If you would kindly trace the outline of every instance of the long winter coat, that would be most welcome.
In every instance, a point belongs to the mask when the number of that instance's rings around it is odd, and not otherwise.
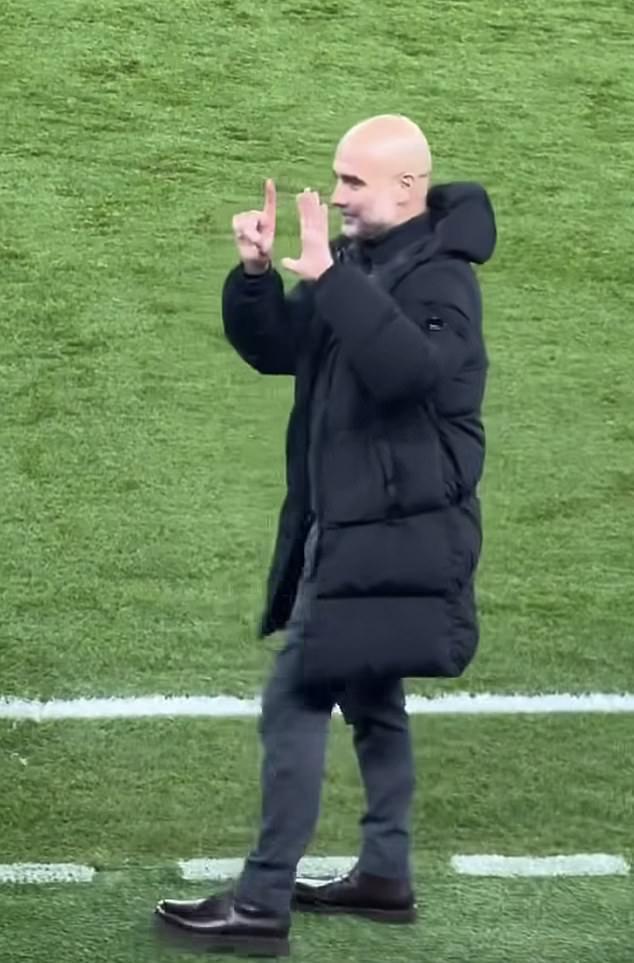
[[[479,629],[474,583],[483,540],[478,486],[484,467],[485,439],[481,415],[488,365],[482,326],[482,299],[473,263],[482,264],[492,256],[496,242],[495,218],[487,192],[475,183],[456,183],[433,187],[428,196],[428,211],[392,229],[377,240],[358,242],[339,237],[330,244],[336,263],[315,282],[298,282],[287,297],[278,271],[250,278],[238,264],[226,277],[222,298],[225,335],[241,357],[259,373],[295,376],[295,397],[287,431],[287,483],[259,629],[260,639],[286,626],[302,569],[304,540],[315,511],[320,531],[310,615],[304,630],[304,679],[307,684],[341,684],[357,678],[459,676],[472,660],[479,642]]]

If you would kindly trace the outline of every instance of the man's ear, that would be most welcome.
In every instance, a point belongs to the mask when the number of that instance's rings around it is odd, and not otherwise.
[[[401,175],[400,180],[400,185],[408,189],[411,189],[415,179],[414,175],[410,173],[406,173]]]

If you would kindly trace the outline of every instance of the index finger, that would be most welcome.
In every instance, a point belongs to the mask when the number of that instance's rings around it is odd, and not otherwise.
[[[271,179],[267,179],[265,186],[265,196],[264,215],[270,223],[274,223],[276,211],[276,189],[274,181]]]

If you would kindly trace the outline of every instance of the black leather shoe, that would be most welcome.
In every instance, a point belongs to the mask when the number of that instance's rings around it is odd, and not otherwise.
[[[229,952],[249,956],[287,956],[291,953],[288,937],[290,926],[290,915],[280,916],[253,904],[235,901],[232,891],[192,901],[162,900],[156,905],[156,913],[167,923],[177,927],[204,943],[205,949],[218,953]]]
[[[356,867],[349,873],[326,882],[296,880],[291,907],[295,911],[328,914],[352,914],[380,922],[399,923],[413,923],[417,917],[417,906],[412,888],[407,880],[395,880],[363,873]]]

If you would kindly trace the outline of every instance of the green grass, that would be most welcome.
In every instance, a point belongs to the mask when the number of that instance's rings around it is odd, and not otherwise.
[[[223,339],[219,305],[220,285],[236,258],[230,227],[232,213],[259,204],[266,175],[277,178],[281,205],[278,257],[298,249],[294,194],[308,183],[327,192],[335,143],[348,126],[370,113],[391,110],[410,114],[429,132],[438,180],[475,177],[491,190],[499,218],[499,253],[482,273],[491,371],[485,412],[489,449],[484,485],[485,551],[479,578],[482,631],[481,655],[466,681],[473,690],[633,688],[630,532],[634,523],[634,436],[626,417],[634,402],[628,341],[634,290],[627,253],[634,215],[623,201],[634,159],[629,114],[634,88],[626,66],[629,5],[519,4],[502,12],[494,6],[350,3],[336,18],[326,3],[278,3],[274,14],[257,3],[109,2],[6,2],[0,21],[10,60],[0,64],[4,102],[9,105],[2,162],[0,374],[4,389],[1,465],[2,483],[3,691],[38,696],[144,692],[148,690],[257,692],[267,663],[254,635],[284,482],[284,432],[292,395],[292,378],[265,379],[245,366]]]
[[[631,266],[634,80],[628,68],[634,20],[629,2],[483,3],[295,0],[154,0],[5,0],[0,11],[0,94],[4,109],[0,163],[0,539],[0,694],[30,697],[164,693],[254,694],[261,689],[276,642],[257,644],[255,632],[284,484],[284,435],[293,392],[292,378],[263,378],[244,366],[223,338],[220,310],[221,283],[236,260],[230,217],[260,204],[265,177],[276,178],[281,206],[277,259],[299,250],[294,194],[309,185],[327,194],[335,145],[347,128],[371,113],[402,112],[419,121],[432,142],[436,180],[476,179],[489,188],[499,217],[499,251],[481,274],[491,369],[485,411],[489,453],[482,490],[486,544],[478,582],[482,627],[480,655],[463,680],[408,683],[409,690],[634,691],[631,531],[634,525],[634,389],[630,335],[634,288]],[[506,882],[457,880],[446,867],[452,852],[608,851],[632,855],[631,718],[416,720],[419,789],[415,817],[420,884],[426,892],[425,920],[413,931],[395,934],[346,920],[297,923],[298,960],[384,960],[396,955],[445,963],[625,963],[632,957],[631,881]],[[166,866],[177,856],[245,854],[257,826],[257,746],[249,722],[159,721],[0,726],[2,861],[87,860],[104,868],[94,886],[2,889],[0,931],[14,961],[83,960],[134,963],[164,958],[147,933],[147,913],[163,886],[178,884]],[[361,796],[347,730],[336,724],[316,851],[354,853]]]
[[[345,959],[355,963],[387,963],[395,959],[455,963],[536,963],[631,963],[632,886],[623,880],[549,881],[464,880],[450,875],[444,866],[432,863],[419,867],[421,919],[414,927],[389,927],[348,919],[294,917],[291,932],[292,959],[306,963]],[[153,963],[228,959],[211,954],[195,954],[167,945],[155,930],[151,912],[158,899],[169,895],[194,898],[213,889],[211,885],[183,883],[172,870],[158,869],[142,872],[103,872],[92,885],[15,888],[4,893],[0,906],[0,937],[11,941],[11,963],[41,963],[71,959],[76,963]],[[16,920],[34,936],[29,944],[15,940]]]
[[[79,861],[108,868],[177,858],[244,856],[254,841],[259,812],[259,745],[255,724],[246,720],[181,720],[41,724],[3,725],[0,746],[11,790],[0,803],[0,823],[4,828],[2,861]],[[456,852],[501,852],[508,855],[590,852],[634,852],[631,829],[634,824],[634,792],[631,779],[631,748],[634,737],[633,717],[550,717],[412,718],[418,787],[412,822],[416,850],[447,859]],[[310,848],[317,855],[354,855],[358,847],[363,798],[349,728],[338,718],[331,726],[331,739],[319,828]]]

